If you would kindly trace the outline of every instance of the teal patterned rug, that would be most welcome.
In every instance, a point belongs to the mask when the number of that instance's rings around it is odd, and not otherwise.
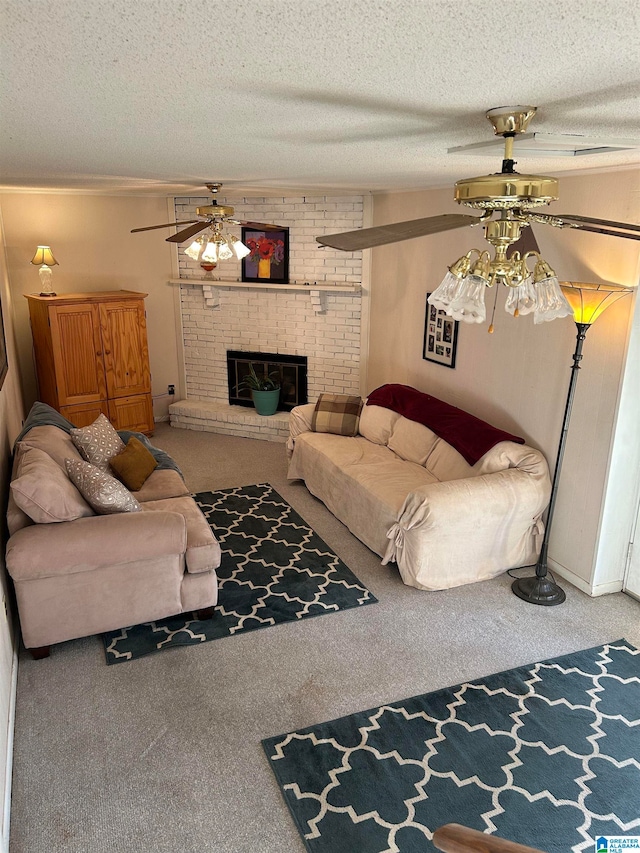
[[[219,599],[213,619],[197,620],[190,613],[105,633],[103,638],[107,663],[112,664],[130,660],[171,647],[197,644],[251,630],[336,612],[378,601],[340,559],[268,483],[199,494],[194,497],[210,524],[222,550],[222,562],[217,572],[219,584]]]
[[[424,853],[436,850],[431,840],[437,827],[453,822],[552,853],[601,850],[606,836],[625,836],[625,843],[640,836],[640,652],[623,640],[505,672],[264,740],[263,747],[307,850],[316,853]]]

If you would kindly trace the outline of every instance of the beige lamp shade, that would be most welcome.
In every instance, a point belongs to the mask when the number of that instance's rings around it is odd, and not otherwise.
[[[53,255],[51,248],[48,246],[38,246],[35,254],[31,262],[32,264],[37,265],[45,264],[49,266],[58,265],[58,263]]]
[[[603,311],[623,296],[631,292],[632,288],[610,283],[601,284],[577,282],[561,282],[561,288],[573,311],[575,323],[590,325],[598,318]]]

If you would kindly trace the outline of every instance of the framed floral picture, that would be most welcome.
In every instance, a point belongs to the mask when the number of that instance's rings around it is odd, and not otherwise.
[[[423,359],[435,362],[450,368],[455,368],[458,330],[459,323],[431,305],[427,301],[423,348]],[[427,292],[426,296],[427,300],[431,294]]]
[[[242,259],[242,282],[268,282],[280,284],[285,284],[289,282],[289,229],[263,231],[242,227],[242,241],[250,250],[250,254]]]

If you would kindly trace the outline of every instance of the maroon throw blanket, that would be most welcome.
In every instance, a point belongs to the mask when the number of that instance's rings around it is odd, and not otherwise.
[[[424,425],[456,449],[470,465],[474,465],[488,450],[501,441],[511,441],[524,444],[524,439],[496,428],[468,413],[447,403],[411,387],[399,384],[386,384],[373,391],[367,399],[367,405],[375,405],[390,409],[409,419]]]

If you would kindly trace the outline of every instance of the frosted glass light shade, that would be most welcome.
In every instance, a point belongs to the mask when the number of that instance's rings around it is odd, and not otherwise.
[[[238,260],[240,260],[250,254],[250,250],[242,241],[235,237],[229,234],[228,241],[236,256]]]
[[[459,288],[461,287],[464,280],[457,277],[448,271],[440,285],[436,289],[429,297],[427,301],[437,309],[447,311]]]
[[[202,253],[201,260],[207,262],[213,263],[217,263],[218,259],[218,254],[217,245],[214,241],[209,241],[206,246],[204,252]]]
[[[218,259],[221,261],[228,260],[234,257],[234,253],[229,246],[226,240],[218,244]]]
[[[610,283],[602,284],[588,283],[562,282],[560,286],[571,308],[576,323],[591,325],[597,319],[604,310],[626,294],[631,292],[630,288]]]
[[[534,311],[537,303],[537,296],[533,284],[533,278],[530,276],[519,285],[515,287],[510,287],[505,306],[505,311],[514,316],[517,309],[519,315],[525,315]]]
[[[481,323],[485,321],[486,317],[485,299],[486,281],[479,276],[469,275],[463,280],[446,313],[454,319],[469,323]]]
[[[534,324],[540,324],[544,322],[572,315],[573,312],[559,285],[557,277],[553,275],[539,281],[534,285],[537,297],[537,304],[534,313]]]
[[[202,244],[200,240],[196,239],[192,243],[189,247],[184,250],[184,253],[193,260],[197,261],[199,257],[202,248]]]

